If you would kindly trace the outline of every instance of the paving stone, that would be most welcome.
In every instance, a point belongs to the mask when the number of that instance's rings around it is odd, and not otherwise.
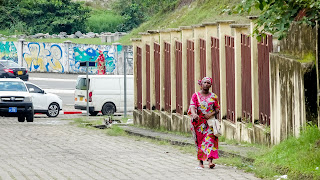
[[[0,130],[1,134],[0,139],[0,179],[76,179],[141,179],[158,179],[162,180],[175,179],[212,179],[216,173],[215,179],[256,179],[253,174],[247,173],[230,167],[219,165],[214,169],[195,170],[197,163],[196,158],[189,154],[185,154],[174,148],[169,146],[163,146],[141,141],[137,141],[130,137],[114,136],[108,136],[104,132],[69,125],[70,121],[64,120],[59,116],[61,118],[35,118],[35,123],[19,123],[16,118],[10,118],[0,117]]]

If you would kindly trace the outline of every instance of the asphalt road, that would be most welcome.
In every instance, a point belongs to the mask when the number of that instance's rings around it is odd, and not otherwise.
[[[134,138],[121,136],[109,136],[102,130],[94,130],[75,126],[69,124],[68,118],[82,117],[80,116],[61,115],[56,118],[48,118],[44,115],[36,115],[33,123],[19,123],[16,118],[10,118],[0,117],[0,179],[27,180],[37,180],[41,179],[46,180],[54,179],[63,180],[78,180],[82,179],[87,180],[99,180],[112,179],[130,180],[134,179],[141,180],[147,179],[162,180],[179,180],[212,179],[219,180],[226,179],[241,180],[248,179],[253,180],[258,179],[252,174],[246,173],[235,168],[221,165],[217,165],[214,169],[209,169],[206,162],[206,168],[201,170],[195,169],[197,162],[195,155],[182,153],[181,151],[170,146],[155,144]]]

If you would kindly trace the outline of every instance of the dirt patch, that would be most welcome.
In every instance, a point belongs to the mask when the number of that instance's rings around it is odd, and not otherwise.
[[[197,0],[180,0],[179,4],[178,5],[178,9],[184,6],[189,5],[193,2]]]

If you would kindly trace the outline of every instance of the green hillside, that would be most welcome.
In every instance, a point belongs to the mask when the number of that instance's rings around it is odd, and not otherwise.
[[[148,21],[143,23],[139,27],[132,30],[131,33],[121,39],[119,43],[126,44],[131,44],[130,38],[134,38],[139,37],[138,32],[144,32],[148,30],[172,28],[177,28],[180,26],[188,26],[193,25],[200,24],[204,22],[213,22],[217,20],[234,20],[238,23],[250,23],[246,16],[250,14],[232,15],[228,15],[227,13],[221,14],[222,10],[228,5],[231,5],[242,2],[239,0],[181,0],[176,6],[176,8],[172,11],[161,12],[151,17]],[[249,15],[258,15],[257,11]]]

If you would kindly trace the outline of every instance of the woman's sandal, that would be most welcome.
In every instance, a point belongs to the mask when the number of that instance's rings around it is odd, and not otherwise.
[[[212,169],[215,167],[215,164],[211,163],[213,164],[209,164],[209,168]]]
[[[199,165],[195,168],[198,169],[204,169],[204,165]]]

